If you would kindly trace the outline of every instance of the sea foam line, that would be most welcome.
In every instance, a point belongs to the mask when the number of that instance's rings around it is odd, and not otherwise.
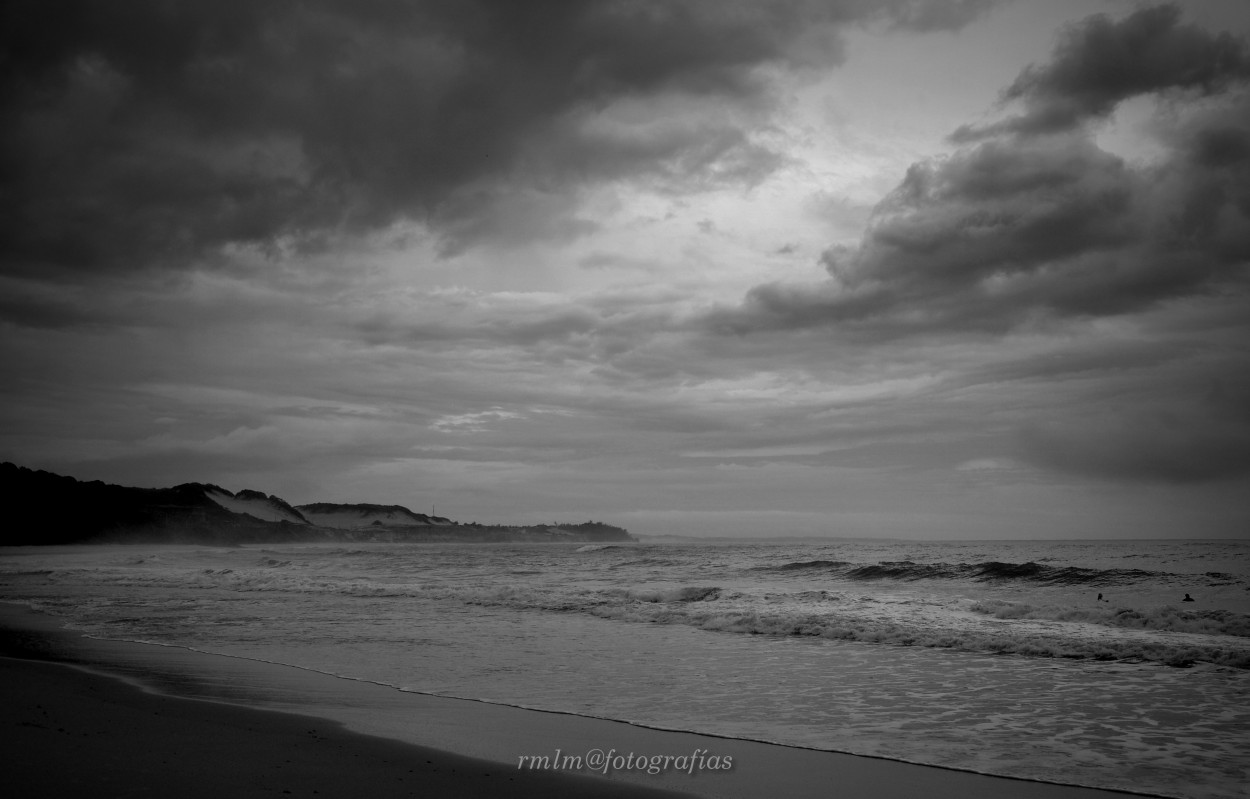
[[[335,679],[376,686],[402,693],[516,709],[533,712],[618,723],[649,730],[693,734],[712,739],[740,741],[822,753],[841,754],[1013,780],[1020,782],[1091,788],[1159,799],[1176,799],[1183,794],[1154,793],[1117,785],[1061,781],[1035,777],[1024,777],[1006,773],[940,764],[902,757],[858,752],[850,750],[813,747],[762,738],[729,735],[690,728],[669,726],[580,712],[551,709],[523,704],[421,690],[376,680],[337,673],[298,664],[232,653],[207,650],[185,645],[156,641],[108,637],[79,630],[86,639],[181,650],[207,656],[256,663],[301,671]],[[150,694],[254,708],[256,705],[233,701],[224,697],[179,695],[161,691],[159,687],[128,675],[65,662],[69,666],[105,675],[136,686]],[[313,707],[295,710],[269,705],[268,711],[320,716]]]

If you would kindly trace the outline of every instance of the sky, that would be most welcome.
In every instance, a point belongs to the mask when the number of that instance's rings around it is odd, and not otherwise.
[[[197,481],[275,494],[292,503],[373,501],[485,524],[602,520],[644,535],[741,536],[817,535],[930,539],[1250,537],[1250,5],[1238,0],[1144,4],[1110,0],[776,0],[590,0],[586,2],[453,0],[133,2],[14,0],[0,14],[0,460],[89,480],[152,487]]]

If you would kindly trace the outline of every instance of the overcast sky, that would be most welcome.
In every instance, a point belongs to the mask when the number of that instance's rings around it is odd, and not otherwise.
[[[493,2],[465,0],[130,2],[15,0],[0,10],[0,460],[113,483],[158,487],[193,481],[276,494],[291,502],[392,502],[469,522],[609,521],[643,534],[783,534],[946,538],[1250,536],[1250,5],[1241,0],[1176,2],[933,0]]]

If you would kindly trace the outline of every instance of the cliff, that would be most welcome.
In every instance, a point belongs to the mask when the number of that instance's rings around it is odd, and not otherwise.
[[[127,542],[200,543],[223,545],[270,542],[324,541],[447,542],[589,542],[634,540],[625,530],[593,521],[577,525],[503,526],[463,525],[448,518],[416,513],[401,505],[315,503],[295,507],[278,497],[249,489],[234,493],[213,484],[187,483],[170,488],[148,489],[79,481],[73,478],[5,463],[0,464],[0,546]]]

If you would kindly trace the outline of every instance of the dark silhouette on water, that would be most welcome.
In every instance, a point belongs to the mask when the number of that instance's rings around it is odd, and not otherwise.
[[[1191,602],[1195,601],[1187,592],[1184,597],[1183,602]]]

